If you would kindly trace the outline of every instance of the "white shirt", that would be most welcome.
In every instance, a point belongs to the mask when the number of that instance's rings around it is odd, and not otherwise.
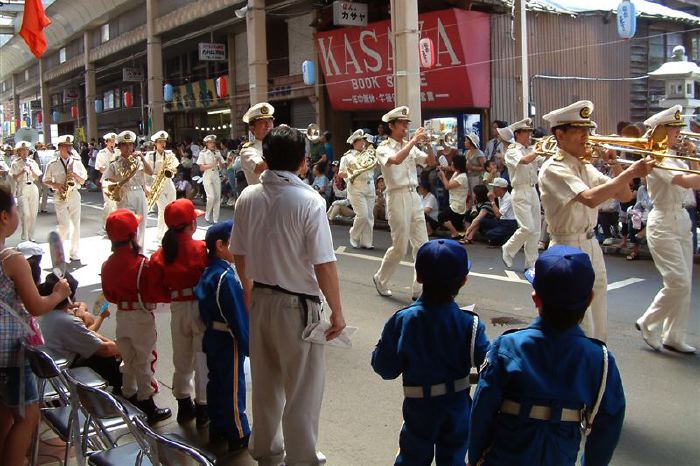
[[[25,160],[20,157],[18,157],[13,160],[9,169],[9,175],[15,176],[24,171],[25,166],[29,167],[31,174],[27,174],[25,177],[15,181],[19,192],[25,184],[32,184],[35,178],[39,178],[42,174],[37,163],[29,157]],[[6,165],[2,169],[7,169]]]
[[[252,185],[260,183],[260,174],[256,174],[255,169],[258,164],[263,161],[262,150],[262,141],[257,139],[252,142],[246,143],[240,151],[241,167],[244,173],[248,185]]]
[[[503,197],[499,199],[499,210],[501,214],[500,220],[515,220],[515,217],[512,202],[512,196],[510,192],[506,192]]]
[[[210,165],[215,164],[213,168],[205,170],[203,176],[207,178],[219,177],[219,167],[218,163],[223,162],[223,158],[218,150],[213,151],[206,149],[202,149],[199,153],[196,163],[199,165],[204,164]]]
[[[106,170],[110,163],[120,155],[120,151],[116,148],[111,152],[106,146],[98,152],[96,157],[95,164],[95,168],[103,173]]]
[[[61,184],[65,183],[67,172],[73,172],[78,177],[84,180],[87,178],[87,171],[82,163],[80,156],[74,153],[70,155],[67,159],[63,160],[57,151],[54,159],[47,165],[43,180],[44,181]]]
[[[511,184],[514,188],[522,186],[533,187],[537,182],[537,174],[538,164],[536,159],[528,164],[520,164],[522,158],[530,153],[533,150],[517,142],[509,146],[505,154],[505,163],[507,167]]]
[[[455,172],[449,181],[456,181],[460,186],[457,188],[453,188],[449,190],[449,207],[454,212],[461,215],[465,214],[467,210],[466,202],[469,191],[469,185],[468,178],[466,173],[459,173]]]
[[[388,159],[404,148],[407,143],[406,141],[399,142],[392,138],[388,138],[380,144],[376,151],[377,158],[381,166],[381,170],[384,177],[387,192],[401,188],[415,189],[418,185],[416,165],[424,166],[428,155],[414,146],[411,149],[409,154],[401,164],[395,165],[388,165]]]
[[[246,256],[246,274],[254,281],[270,285],[276,285],[293,292],[317,296],[321,294],[313,266],[336,261],[329,223],[326,214],[326,201],[314,190],[291,172],[267,170],[261,174],[261,183],[246,188],[238,198],[234,215],[234,225],[230,242],[230,249],[233,254]]]
[[[672,181],[675,176],[684,174],[683,172],[658,169],[653,169],[647,178],[647,187],[654,209],[661,210],[679,210],[683,208],[683,202],[687,194],[688,189],[673,184]],[[665,158],[661,164],[665,166],[688,169],[688,167],[684,161],[677,159]]]
[[[350,194],[361,193],[370,195],[374,195],[375,191],[374,182],[374,169],[366,171],[357,176],[351,183],[350,178],[353,174],[352,170],[355,166],[357,154],[361,153],[354,149],[348,151],[341,157],[339,167],[338,174],[342,173],[346,175],[347,188]]]
[[[103,175],[103,180],[108,180],[116,182],[121,182],[123,178],[120,173],[122,172],[127,173],[129,170],[129,164],[124,156],[121,155],[110,163]],[[145,176],[143,161],[139,156],[136,161],[138,167],[136,172],[123,186],[124,188],[129,189],[135,187],[143,187],[145,183]]]
[[[426,196],[421,196],[421,204],[423,209],[430,207],[431,211],[428,213],[426,215],[436,221],[438,220],[439,209],[437,200],[435,196],[431,192],[427,192]]]

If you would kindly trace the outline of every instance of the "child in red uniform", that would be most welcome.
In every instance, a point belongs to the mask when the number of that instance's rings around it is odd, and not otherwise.
[[[164,211],[165,222],[168,228],[162,240],[162,247],[155,252],[151,259],[152,265],[157,269],[158,281],[171,299],[171,328],[174,370],[173,379],[173,393],[178,402],[177,421],[181,423],[189,421],[196,417],[198,427],[208,424],[206,393],[207,374],[206,356],[202,350],[202,343],[205,327],[200,317],[197,297],[193,291],[208,263],[208,255],[205,242],[191,238],[197,227],[196,219],[204,213],[194,208],[193,203],[187,199],[179,199],[167,205]],[[194,374],[194,389],[196,405],[192,401]]]
[[[151,361],[157,337],[153,311],[157,302],[165,302],[169,298],[161,293],[154,275],[154,270],[145,256],[141,255],[137,240],[138,225],[143,219],[126,209],[118,209],[107,217],[105,229],[112,244],[112,254],[103,265],[101,273],[103,293],[108,301],[117,304],[118,310],[116,317],[116,342],[122,357],[122,369],[123,379],[122,394],[133,401],[148,417],[148,423],[154,423],[168,418],[172,415],[170,409],[157,407],[153,400],[154,389],[151,383],[152,375]]]

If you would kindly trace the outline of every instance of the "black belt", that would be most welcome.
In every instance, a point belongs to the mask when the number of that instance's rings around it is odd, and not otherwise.
[[[311,295],[300,293],[294,292],[283,288],[277,285],[271,285],[258,282],[254,282],[254,287],[270,289],[286,294],[290,295],[295,296],[303,300],[309,300],[318,304],[321,304],[321,300],[319,296]]]

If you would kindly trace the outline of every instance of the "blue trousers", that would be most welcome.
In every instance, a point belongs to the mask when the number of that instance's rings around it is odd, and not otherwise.
[[[514,234],[518,227],[517,220],[510,220],[483,218],[480,222],[479,227],[480,233],[485,236],[489,243],[489,244],[498,246],[502,245]]]
[[[427,399],[405,399],[403,406],[404,424],[400,434],[399,444],[400,450],[395,462],[396,466],[430,466],[435,456],[436,466],[464,466],[467,452],[469,419],[471,406],[468,390]]]
[[[244,364],[245,356],[239,352],[232,336],[225,332],[207,329],[203,338],[203,350],[207,356],[208,373],[207,396],[207,409],[211,424],[210,429],[215,428],[224,437],[229,440],[239,439],[249,435],[251,431],[246,413],[246,385],[244,371]]]

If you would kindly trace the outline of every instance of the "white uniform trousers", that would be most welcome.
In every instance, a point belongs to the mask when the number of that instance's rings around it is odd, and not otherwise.
[[[17,185],[17,198],[18,214],[20,219],[21,229],[21,238],[23,241],[30,240],[34,241],[34,233],[37,215],[38,211],[39,193],[38,187],[33,183],[28,184],[22,183]]]
[[[509,256],[514,257],[522,247],[525,255],[525,269],[534,267],[538,254],[538,243],[540,238],[541,218],[541,210],[540,201],[534,186],[526,186],[517,186],[513,188],[512,197],[512,203],[516,220],[518,224],[518,228],[508,241],[504,244],[503,248]]]
[[[170,203],[176,200],[176,192],[174,184],[172,180],[166,178],[163,189],[159,197],[156,201],[156,205],[158,210],[157,235],[158,242],[161,241],[167,228],[164,218],[164,208]]]
[[[586,234],[575,235],[561,235],[551,234],[550,247],[557,244],[577,247],[588,254],[591,260],[595,275],[595,279],[593,289],[594,297],[589,308],[586,312],[580,325],[586,336],[594,338],[603,342],[607,342],[607,273],[605,265],[603,253],[595,236],[589,239]]]
[[[103,228],[106,224],[106,220],[109,215],[117,209],[116,202],[111,199],[107,196],[106,192],[103,191]]]
[[[40,200],[40,210],[44,213],[47,209],[48,196],[50,190],[49,186],[39,181],[38,180],[37,185],[39,190]]]
[[[58,199],[58,192],[54,198],[54,204],[57,217],[59,234],[64,241],[70,237],[70,258],[79,258],[80,227],[81,217],[81,196],[77,189],[73,189],[68,195],[66,201],[62,201]]]
[[[171,315],[171,335],[172,339],[174,372],[173,377],[173,394],[176,399],[192,398],[194,392],[196,402],[203,405],[207,404],[206,386],[208,378],[208,373],[205,354],[202,350],[202,340],[205,330],[205,326],[201,319],[199,312],[198,301],[174,301],[170,303]],[[194,378],[194,390],[192,388]]]
[[[374,217],[373,213],[376,196],[372,183],[366,185],[361,189],[348,189],[348,198],[355,214],[353,224],[350,230],[350,237],[353,243],[362,247],[371,247],[373,244],[373,233]]]
[[[307,324],[304,308],[299,297],[263,288],[253,288],[250,315],[250,353],[252,384],[252,407],[254,420],[249,448],[251,455],[262,466],[278,466],[283,461],[286,466],[319,465],[316,453],[320,413],[325,382],[325,359],[324,346],[303,341],[300,336]],[[320,319],[321,305],[307,300],[307,305],[313,323]],[[286,451],[286,458],[282,458]]]
[[[389,191],[386,195],[386,213],[391,233],[392,245],[386,252],[383,258],[382,263],[377,274],[379,283],[382,287],[387,288],[388,282],[397,267],[406,254],[409,242],[412,248],[412,256],[415,263],[417,251],[428,239],[425,218],[419,195],[414,188],[402,188]],[[412,293],[415,297],[420,294],[422,287],[417,281],[414,269],[414,276],[412,288]]]
[[[655,207],[649,214],[647,225],[647,240],[654,263],[662,277],[663,287],[658,293],[642,317],[644,324],[653,329],[659,322],[663,323],[662,337],[664,343],[685,343],[685,331],[690,309],[693,265],[691,223],[687,211],[681,208],[674,210],[660,210]]]
[[[127,209],[136,214],[143,216],[143,220],[139,223],[137,239],[139,246],[143,247],[144,245],[146,225],[146,200],[144,190],[139,186],[123,189],[121,201],[117,203],[116,207],[119,209],[122,208]]]
[[[145,400],[151,397],[155,391],[151,383],[153,376],[151,365],[156,345],[157,334],[153,312],[140,310],[132,311],[116,311],[116,342],[122,358],[121,371],[123,375],[122,391],[124,396],[128,398],[136,394],[139,401]]]
[[[210,170],[204,173],[204,180],[203,182],[206,195],[207,194],[205,220],[215,223],[218,222],[221,202],[221,181],[218,175]]]

